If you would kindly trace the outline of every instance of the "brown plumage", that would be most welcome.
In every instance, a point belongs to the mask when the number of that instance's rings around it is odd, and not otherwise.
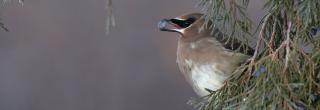
[[[222,33],[215,29],[213,34],[210,33],[214,30],[211,28],[205,28],[200,31],[199,29],[203,26],[204,22],[203,15],[198,13],[193,13],[173,18],[175,19],[165,19],[159,22],[159,27],[161,31],[179,32],[180,36],[178,41],[177,58],[177,62],[180,70],[184,75],[188,82],[191,84],[198,95],[203,96],[209,94],[209,92],[205,90],[208,89],[215,91],[223,86],[224,82],[240,64],[246,61],[253,54],[254,50],[248,46],[244,45],[240,46],[241,42],[236,39],[232,43],[227,41],[227,39]],[[174,27],[169,29],[169,26]]]

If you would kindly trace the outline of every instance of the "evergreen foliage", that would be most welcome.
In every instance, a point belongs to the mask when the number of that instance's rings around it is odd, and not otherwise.
[[[242,65],[226,83],[224,87],[217,91],[212,93],[208,96],[204,97],[199,101],[194,101],[190,104],[201,110],[232,109],[276,109],[274,110],[283,109],[293,110],[308,109],[320,109],[320,38],[316,37],[320,24],[320,0],[265,0],[264,9],[269,10],[261,20],[259,27],[256,29],[251,29],[251,22],[246,13],[250,0],[200,0],[199,5],[205,15],[206,21],[212,21],[214,27],[219,29],[230,37],[230,39],[237,38],[244,38],[255,37],[253,32],[258,32],[255,48],[255,52],[248,65]],[[263,66],[266,70],[258,75],[254,74]]]

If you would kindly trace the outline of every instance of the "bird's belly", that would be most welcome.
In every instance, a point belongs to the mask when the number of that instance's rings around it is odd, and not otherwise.
[[[210,93],[205,89],[208,89],[214,91],[221,88],[223,86],[224,82],[229,76],[218,69],[216,65],[212,64],[205,64],[207,65],[194,66],[191,70],[191,75],[190,79],[194,89],[198,95],[203,96],[207,95]]]

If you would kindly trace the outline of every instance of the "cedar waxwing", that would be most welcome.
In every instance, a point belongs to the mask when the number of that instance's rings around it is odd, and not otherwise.
[[[177,62],[180,70],[198,95],[203,96],[210,94],[207,89],[214,91],[218,90],[223,86],[226,79],[230,77],[234,70],[242,64],[246,62],[252,55],[255,51],[253,49],[246,45],[239,46],[242,44],[239,40],[235,39],[232,43],[227,40],[229,39],[216,29],[210,28],[206,28],[200,29],[204,24],[205,21],[202,14],[197,13],[193,13],[170,19],[164,19],[159,22],[159,29],[162,31],[176,32],[180,34],[178,42],[177,57]],[[211,25],[210,21],[208,24]]]

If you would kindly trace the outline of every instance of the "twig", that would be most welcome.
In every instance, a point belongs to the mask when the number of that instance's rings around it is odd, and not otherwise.
[[[106,23],[106,34],[109,34],[110,30],[111,27],[115,26],[115,19],[113,13],[112,4],[112,0],[107,0],[106,3],[107,16]]]
[[[273,26],[272,33],[269,43],[268,43],[270,47],[274,46],[273,45],[273,41],[275,37],[276,25],[276,21],[274,21]],[[271,49],[272,53],[274,52],[272,48]]]
[[[277,55],[278,52],[279,54],[280,48],[281,50],[284,46],[285,47],[286,44],[284,40],[281,44],[275,51],[272,55],[272,60],[274,60],[276,55]]]
[[[267,15],[266,16],[261,27],[261,29],[259,33],[259,37],[256,44],[255,49],[254,55],[250,58],[251,62],[250,60],[249,73],[251,77],[252,70],[252,66],[255,61],[255,57],[256,59],[258,52],[259,47],[260,49],[260,44],[263,37],[264,29],[265,31],[266,24],[268,20],[272,14],[270,13]]]
[[[285,43],[286,45],[286,52],[285,61],[285,65],[283,71],[283,73],[287,70],[288,66],[289,59],[290,55],[290,39],[291,25],[292,24],[290,20],[288,23],[288,29],[287,30]]]

